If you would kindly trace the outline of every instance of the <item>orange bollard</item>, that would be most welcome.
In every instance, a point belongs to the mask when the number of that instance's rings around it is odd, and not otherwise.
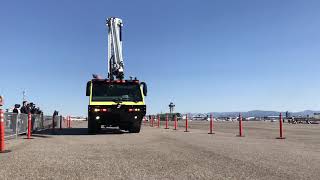
[[[158,115],[157,127],[160,128],[160,115]]]
[[[244,137],[243,132],[242,118],[242,116],[240,112],[239,114],[239,133],[238,137]]]
[[[154,116],[152,116],[151,119],[151,127],[154,127]]]
[[[285,137],[283,137],[283,124],[282,113],[280,113],[279,118],[279,125],[280,137],[277,137],[277,139],[285,139]]]
[[[214,115],[210,114],[210,127],[208,135],[209,134],[214,134],[213,131],[213,116]]]
[[[4,113],[2,109],[0,109],[0,153],[4,153],[5,151],[5,138],[4,140],[5,132],[4,117]]]
[[[174,119],[174,129],[172,130],[177,130],[177,116],[175,114]]]
[[[169,129],[168,124],[168,114],[166,114],[166,122],[165,129]]]
[[[31,139],[31,113],[28,113],[28,124],[27,135],[27,139]]]
[[[188,129],[188,115],[186,114],[185,128],[185,131],[183,132],[189,132]]]

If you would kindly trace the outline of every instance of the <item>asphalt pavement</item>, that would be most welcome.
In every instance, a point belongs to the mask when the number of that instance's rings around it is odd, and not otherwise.
[[[185,128],[181,127],[177,130],[152,127],[144,125],[140,134],[131,134],[115,129],[103,129],[98,135],[87,135],[86,122],[72,123],[73,128],[60,130],[56,129],[55,132],[48,130],[35,134],[31,140],[27,140],[22,137],[6,141],[6,148],[12,152],[0,154],[0,179],[138,179],[269,179],[319,179],[320,175],[320,125],[299,126],[295,125],[291,127],[285,124],[287,139],[281,140],[275,138],[278,132],[276,124],[260,123],[244,123],[246,137],[237,137],[237,123],[215,123],[216,133],[212,135],[207,134],[208,122],[190,122],[190,132],[182,132]]]

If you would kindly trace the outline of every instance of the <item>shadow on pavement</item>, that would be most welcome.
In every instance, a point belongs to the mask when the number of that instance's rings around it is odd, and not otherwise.
[[[50,135],[92,135],[88,133],[88,129],[86,128],[66,128],[64,129],[55,129],[54,131],[51,129],[49,129],[42,131],[34,133],[32,136]],[[127,133],[119,129],[111,128],[102,128],[101,130],[96,133],[96,135],[115,135]]]
[[[50,138],[50,136],[44,135],[38,133],[34,133],[33,132],[32,137],[43,138]]]

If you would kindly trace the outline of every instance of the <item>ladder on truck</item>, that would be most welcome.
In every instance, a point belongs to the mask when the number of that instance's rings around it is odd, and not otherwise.
[[[121,18],[112,17],[108,18],[106,24],[108,28],[108,78],[111,80],[118,79],[122,80],[124,77],[124,65],[122,53],[122,30],[123,24]]]

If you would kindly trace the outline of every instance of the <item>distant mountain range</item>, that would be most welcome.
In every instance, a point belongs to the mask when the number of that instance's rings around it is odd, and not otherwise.
[[[273,116],[277,116],[281,113],[278,111],[270,111],[256,110],[252,110],[254,111],[241,112],[242,116],[245,117],[260,117]],[[211,112],[207,113],[190,113],[188,114],[192,116],[203,115],[213,113],[215,117],[235,117],[239,115],[239,112]],[[297,112],[289,112],[290,115],[295,117],[300,116],[305,117],[309,115],[309,116],[313,116],[314,113],[320,113],[320,111],[306,110],[305,111]],[[285,116],[286,112],[280,112],[284,115],[282,116]]]

